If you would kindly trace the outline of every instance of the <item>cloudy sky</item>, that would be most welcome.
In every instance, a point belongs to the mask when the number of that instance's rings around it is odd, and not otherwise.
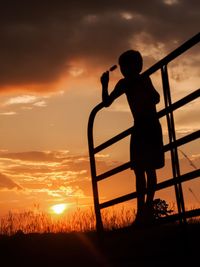
[[[0,209],[3,213],[9,209],[17,210],[30,207],[37,201],[46,211],[50,205],[66,201],[72,205],[90,205],[92,201],[91,184],[88,157],[87,134],[87,124],[89,115],[93,107],[101,101],[101,88],[99,80],[101,73],[117,62],[119,56],[122,52],[131,48],[141,51],[144,61],[144,69],[146,69],[190,38],[199,32],[199,0],[170,0],[134,1],[122,0],[96,1],[92,0],[54,1],[8,0],[0,2],[0,126]],[[199,47],[198,45],[169,65],[169,71],[172,99],[175,101],[199,88],[200,75],[199,71],[200,61]],[[99,144],[108,138],[131,126],[133,122],[125,98],[121,97],[112,107],[101,112],[95,124],[95,144]],[[199,99],[175,113],[176,131],[178,137],[199,129],[199,114],[200,110]],[[99,173],[129,159],[128,147],[129,139],[103,152],[97,157]],[[123,185],[119,177],[114,182],[115,192],[111,180],[101,186],[101,199],[107,199],[115,195],[133,191],[135,186],[134,176]],[[180,149],[199,167],[200,145],[196,141]],[[155,73],[151,78],[161,97],[161,102],[157,109],[163,108],[162,86],[159,73]],[[195,191],[196,181],[185,186],[188,196],[188,203],[199,204],[188,189]],[[180,152],[181,162],[185,171],[193,168]],[[111,87],[121,77],[118,68],[111,76]],[[160,175],[161,179],[170,176],[170,167],[167,160],[167,164]],[[162,118],[162,122],[165,144],[168,140],[166,125],[166,121]],[[174,194],[173,189],[164,196],[174,201]],[[130,173],[120,174],[120,178],[130,177]],[[194,194],[200,198],[200,190]],[[123,187],[124,192],[119,191]]]

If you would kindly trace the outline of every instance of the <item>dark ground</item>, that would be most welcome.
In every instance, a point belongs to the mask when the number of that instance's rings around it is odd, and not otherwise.
[[[99,237],[94,233],[47,234],[17,234],[11,237],[5,236],[0,236],[0,267],[17,266],[25,267],[40,266],[46,267],[57,266],[85,266],[89,267],[104,266],[108,267],[117,266],[182,266],[199,266],[200,258],[200,252],[199,248],[200,240],[200,224],[191,224],[183,226],[175,225],[154,226],[143,228],[128,228],[105,233]]]

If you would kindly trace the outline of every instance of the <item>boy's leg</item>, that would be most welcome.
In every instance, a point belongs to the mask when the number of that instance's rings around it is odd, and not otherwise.
[[[147,195],[146,204],[152,204],[153,202],[154,197],[155,193],[156,186],[157,182],[157,178],[155,169],[151,169],[153,170],[148,170],[146,171],[147,175],[147,188],[148,190]]]
[[[148,189],[146,201],[146,214],[149,218],[150,221],[153,220],[153,203],[155,192],[157,181],[156,171],[154,169],[152,170],[148,170],[146,171],[147,175],[147,189]]]
[[[143,170],[139,169],[135,169],[136,183],[136,191],[138,195],[137,200],[137,218],[139,221],[141,217],[142,217],[145,205],[145,191],[146,187],[145,172]]]

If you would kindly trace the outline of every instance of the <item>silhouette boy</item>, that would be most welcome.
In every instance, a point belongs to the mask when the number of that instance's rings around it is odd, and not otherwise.
[[[164,166],[164,158],[162,132],[161,126],[158,119],[156,108],[156,104],[160,102],[160,97],[153,85],[149,76],[140,74],[143,64],[143,60],[141,54],[137,51],[129,50],[120,55],[119,60],[118,59],[121,72],[124,77],[118,81],[110,95],[108,93],[109,71],[104,72],[101,77],[102,91],[102,97],[104,105],[107,107],[117,98],[121,95],[125,93],[134,121],[134,126],[131,134],[130,149],[130,153],[131,169],[133,169],[135,173],[136,179],[137,203],[137,212],[134,224],[145,224],[153,221],[153,201],[155,192],[155,188],[157,183],[156,170]],[[148,190],[147,194],[145,199],[145,190]]]

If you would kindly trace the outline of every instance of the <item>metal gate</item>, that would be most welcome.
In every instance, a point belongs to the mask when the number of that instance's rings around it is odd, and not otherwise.
[[[170,151],[171,155],[172,170],[173,176],[172,178],[157,184],[156,191],[171,186],[175,186],[176,200],[179,213],[168,216],[181,222],[185,222],[187,218],[200,215],[200,209],[196,209],[188,211],[185,211],[184,197],[182,189],[182,182],[188,181],[192,179],[200,177],[200,169],[195,170],[182,175],[181,176],[180,170],[178,152],[178,147],[194,140],[200,138],[200,130],[198,130],[181,138],[176,139],[175,126],[173,112],[188,103],[196,99],[200,96],[200,88],[176,102],[172,103],[170,89],[167,66],[167,64],[192,47],[198,44],[200,40],[200,32],[179,47],[147,70],[143,74],[150,76],[150,75],[159,70],[161,71],[165,108],[157,113],[160,118],[166,116],[167,122],[169,142],[164,148],[165,152]],[[95,158],[95,154],[126,137],[131,134],[132,127],[124,131],[96,147],[94,147],[93,132],[93,127],[95,118],[98,112],[104,108],[104,104],[100,103],[91,112],[88,123],[88,141],[90,162],[92,183],[96,221],[96,225],[97,231],[103,231],[103,225],[101,215],[101,209],[126,201],[133,199],[137,197],[137,192],[130,193],[103,203],[99,203],[98,182],[120,172],[130,168],[130,162],[125,163],[117,167],[102,174],[97,175]]]

